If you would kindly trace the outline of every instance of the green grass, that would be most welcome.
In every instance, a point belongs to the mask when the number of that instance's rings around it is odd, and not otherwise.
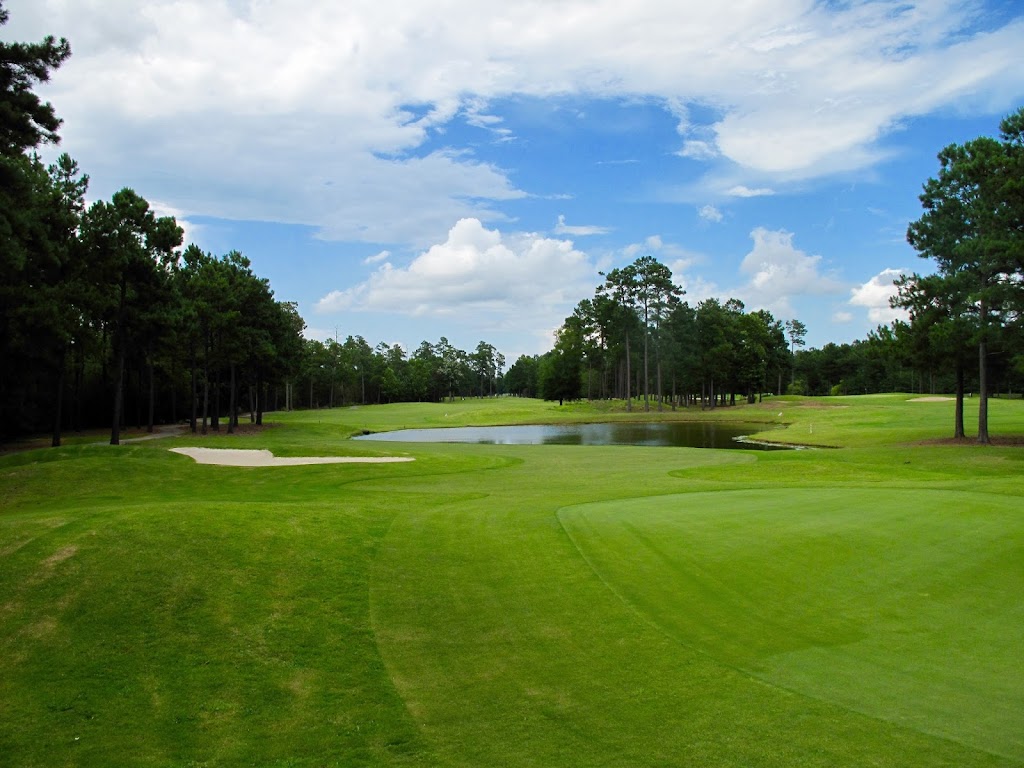
[[[1024,447],[936,443],[952,431],[952,403],[911,403],[907,395],[813,400],[782,398],[736,409],[665,412],[660,418],[727,418],[789,425],[770,437],[837,449],[776,452],[617,447],[378,444],[346,441],[351,433],[420,426],[658,418],[653,414],[510,399],[282,413],[263,431],[122,446],[82,445],[5,455],[0,465],[0,765],[295,766],[399,765],[1024,766]],[[190,445],[268,448],[279,455],[412,454],[415,463],[239,469],[199,465],[165,448]],[[992,401],[992,434],[1024,436],[1024,402]]]

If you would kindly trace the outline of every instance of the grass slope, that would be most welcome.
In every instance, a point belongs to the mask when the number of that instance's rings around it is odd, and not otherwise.
[[[120,447],[81,445],[0,457],[0,765],[399,765],[1024,766],[1024,674],[1018,659],[1024,615],[1021,447],[922,444],[950,433],[952,403],[910,403],[907,396],[773,401],[711,415],[788,424],[786,439],[843,449],[768,453],[625,447],[351,444],[351,433],[413,426],[659,418],[652,415],[509,399],[280,414],[268,429],[230,437],[184,438]],[[410,464],[245,468],[203,467],[165,448],[185,444],[268,448],[278,455],[410,454]],[[1024,434],[1024,403],[993,401],[993,434]],[[661,418],[699,418],[708,414],[679,411]]]

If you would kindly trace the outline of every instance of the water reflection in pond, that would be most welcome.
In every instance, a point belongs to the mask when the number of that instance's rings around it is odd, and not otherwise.
[[[739,441],[744,436],[770,428],[764,424],[712,422],[663,422],[659,423],[606,423],[559,425],[530,425],[412,429],[364,435],[354,438],[358,440],[412,442],[498,444],[615,445],[628,445],[769,450],[786,449],[788,446],[770,445]]]

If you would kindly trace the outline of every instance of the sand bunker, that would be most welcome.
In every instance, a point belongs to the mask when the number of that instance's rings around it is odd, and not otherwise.
[[[389,463],[414,461],[412,457],[276,457],[268,450],[222,449],[191,447],[170,448],[171,451],[188,456],[201,464],[241,467],[270,467],[321,464],[352,463]]]
[[[955,397],[941,396],[928,396],[924,397],[920,397],[909,399],[908,402],[939,402],[954,401]]]

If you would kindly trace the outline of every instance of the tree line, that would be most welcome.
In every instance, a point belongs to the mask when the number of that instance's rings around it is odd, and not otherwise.
[[[46,167],[36,152],[43,143],[58,144],[61,119],[32,91],[70,56],[69,42],[48,37],[38,43],[0,43],[0,406],[0,438],[51,429],[53,446],[60,445],[63,430],[110,424],[112,444],[119,444],[122,426],[131,422],[152,431],[155,423],[188,418],[193,431],[218,428],[226,415],[228,432],[236,429],[242,404],[259,423],[273,386],[293,375],[302,359],[302,322],[294,304],[275,300],[267,281],[254,274],[249,261],[236,251],[218,258],[191,244],[182,251],[183,232],[173,217],[158,217],[146,200],[128,187],[86,207],[89,178],[66,152]],[[0,26],[8,21],[8,12],[0,5]]]
[[[458,348],[443,336],[435,344],[425,340],[409,355],[399,344],[378,343],[374,348],[361,336],[350,335],[342,343],[335,339],[305,341],[295,386],[289,390],[287,407],[333,407],[348,404],[377,404],[414,401],[431,402],[469,397],[487,397],[505,393],[503,378],[505,358],[492,344],[481,340],[471,353]]]
[[[610,398],[625,400],[628,411],[641,406],[646,411],[697,404],[709,408],[735,403],[738,395],[753,403],[767,392],[784,392],[792,380],[794,350],[805,345],[806,327],[799,319],[779,320],[766,310],[747,311],[738,299],[707,299],[694,306],[683,300],[684,291],[672,282],[671,269],[647,254],[627,266],[610,270],[591,298],[582,300],[557,331],[553,349],[542,356],[520,356],[507,373],[505,387],[514,394],[536,394],[550,400]]]

